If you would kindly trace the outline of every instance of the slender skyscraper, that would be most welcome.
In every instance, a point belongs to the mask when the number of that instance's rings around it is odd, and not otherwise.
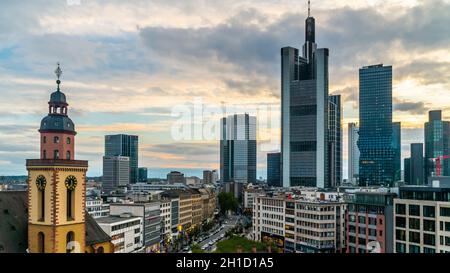
[[[392,145],[394,152],[394,182],[396,181],[400,181],[401,179],[401,123],[399,122],[394,122],[392,125]]]
[[[360,185],[393,185],[395,177],[395,151],[393,143],[392,104],[392,66],[384,66],[381,64],[363,67],[359,71],[360,94],[359,99],[359,112],[360,124],[358,145],[360,152],[360,166],[359,181]]]
[[[341,95],[330,95],[329,98],[329,107],[328,111],[329,115],[329,126],[328,131],[329,129],[328,137],[329,135],[329,160],[330,186],[335,187],[340,185],[342,181],[342,116]]]
[[[359,155],[360,157],[359,149],[357,144],[359,135],[359,128],[358,128],[356,123],[349,123],[348,126],[348,179],[350,183],[354,184],[358,181],[359,173]]]
[[[412,143],[410,148],[411,152],[410,163],[410,168],[409,183],[406,184],[415,185],[424,185],[424,165],[423,148],[423,144],[421,143]]]
[[[425,168],[425,179],[432,175],[436,173],[435,162],[432,160],[439,156],[448,155],[450,154],[450,122],[442,120],[442,114],[441,110],[429,111],[429,121],[425,123],[425,159],[426,163]],[[441,175],[446,176],[450,175],[450,159],[446,159],[441,161]]]
[[[129,169],[130,173],[129,178],[130,183],[138,183],[138,136],[132,135],[119,134],[117,135],[109,135],[105,136],[105,157],[118,156],[122,156],[129,157],[130,166]]]
[[[267,156],[267,183],[269,186],[280,187],[282,186],[281,181],[280,171],[281,169],[281,153],[268,153]]]
[[[256,133],[256,118],[247,114],[235,114],[222,119],[221,124],[220,158],[220,168],[221,182],[255,183],[256,183],[256,158],[257,154]]]
[[[328,108],[329,104],[328,89],[328,62],[329,50],[325,48],[318,50],[315,41],[315,20],[309,13],[305,23],[305,42],[303,46],[303,56],[299,57],[299,50],[292,47],[285,47],[281,49],[281,125],[282,183],[284,187],[295,186],[311,186],[324,188],[331,187],[329,167]]]

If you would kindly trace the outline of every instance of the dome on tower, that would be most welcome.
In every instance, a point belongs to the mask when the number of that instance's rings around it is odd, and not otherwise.
[[[42,119],[40,128],[39,132],[52,132],[50,131],[59,132],[64,131],[68,132],[72,132],[75,133],[75,126],[73,122],[68,116],[58,115],[48,115]]]
[[[64,93],[63,94],[60,90],[56,90],[58,91],[53,92],[50,97],[50,103],[61,104],[66,104],[66,97]]]

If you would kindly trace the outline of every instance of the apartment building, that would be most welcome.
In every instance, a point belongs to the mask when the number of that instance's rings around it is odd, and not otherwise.
[[[399,192],[399,198],[393,200],[395,209],[394,214],[394,253],[450,253],[450,183],[441,177],[439,178],[431,178],[431,183],[424,186],[410,186],[400,187]]]
[[[325,194],[319,195],[319,198],[308,198],[300,197],[302,193],[280,193],[273,196],[255,196],[253,203],[253,239],[260,241],[271,240],[275,242],[277,246],[286,252],[309,253],[326,253],[343,252],[345,245],[345,215],[346,205],[344,201],[340,198],[339,194],[335,193],[336,198],[332,199],[325,199]]]
[[[123,214],[119,216],[110,216],[98,218],[96,220],[99,225],[103,230],[107,234],[111,237],[112,241],[111,241],[114,246],[114,253],[127,253],[138,252],[142,251],[143,243],[143,219],[140,217],[134,217],[129,214]]]
[[[198,189],[191,189],[189,190],[192,203],[192,227],[194,228],[200,226],[201,226],[203,219],[203,205],[202,196]]]
[[[203,188],[198,190],[201,194],[202,200],[202,209],[203,213],[202,218],[203,221],[209,221],[213,219],[215,210],[216,210],[217,204],[216,196],[213,190],[211,189],[207,189]]]

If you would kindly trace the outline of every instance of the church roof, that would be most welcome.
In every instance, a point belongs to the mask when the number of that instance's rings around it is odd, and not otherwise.
[[[68,116],[53,114],[49,114],[49,115],[43,118],[41,122],[40,131],[62,131],[75,132],[75,126],[73,122]]]
[[[50,97],[50,101],[49,102],[53,104],[66,104],[66,97],[64,93],[63,94],[60,90],[56,90],[58,91],[53,92]]]
[[[86,217],[86,245],[91,245],[99,243],[107,242],[111,241],[111,239],[103,230],[97,223],[95,219],[90,215],[86,212],[85,219]]]

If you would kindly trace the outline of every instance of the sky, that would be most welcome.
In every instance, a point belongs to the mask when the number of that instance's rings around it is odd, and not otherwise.
[[[56,88],[54,71],[59,61],[63,71],[61,88],[68,98],[70,116],[77,126],[76,159],[89,160],[89,176],[101,176],[105,134],[124,133],[139,135],[139,165],[150,169],[150,177],[163,177],[170,170],[183,170],[188,175],[201,175],[201,169],[219,169],[219,144],[216,138],[205,136],[223,114],[216,109],[229,109],[258,114],[258,176],[265,177],[266,153],[279,150],[279,122],[280,112],[280,48],[286,46],[301,47],[304,42],[304,21],[307,16],[307,1],[289,0],[150,0],[22,0],[2,0],[0,4],[0,175],[21,175],[26,173],[25,160],[39,157],[39,127],[41,119],[47,114],[49,96]],[[347,175],[347,122],[358,122],[358,69],[363,66],[382,63],[393,66],[393,120],[402,122],[402,157],[409,157],[409,143],[423,141],[423,126],[429,110],[442,108],[444,118],[450,119],[450,31],[450,0],[354,0],[350,1],[312,0],[311,12],[316,20],[316,41],[319,47],[330,48],[330,94],[341,94],[343,100],[344,148],[344,179]],[[212,108],[211,114],[203,120],[195,118],[195,105]],[[176,132],[180,125],[193,129],[182,137]],[[186,113],[191,110],[192,119],[182,115],[180,109]]]

